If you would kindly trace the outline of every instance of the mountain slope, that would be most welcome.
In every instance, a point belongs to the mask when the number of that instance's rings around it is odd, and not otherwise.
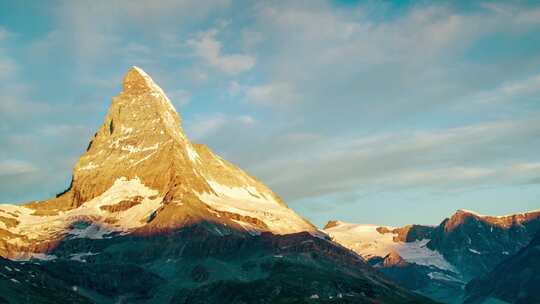
[[[411,293],[384,278],[370,267],[359,257],[350,251],[326,239],[314,236],[306,232],[284,235],[274,235],[270,233],[252,235],[214,224],[199,224],[174,231],[150,236],[130,234],[101,239],[71,238],[65,240],[49,254],[56,258],[39,262],[49,275],[85,291],[94,301],[102,303],[117,301],[121,299],[127,303],[330,303],[431,303],[427,299]],[[310,299],[317,294],[318,300]]]
[[[27,263],[23,264],[0,258],[0,303],[63,303],[78,303],[82,304],[93,303],[90,299],[76,292],[72,286],[47,274],[41,265],[33,263]]]
[[[467,299],[466,303],[489,303],[490,299],[495,299],[510,303],[540,303],[540,291],[538,287],[540,286],[540,233],[537,233],[536,237],[524,248],[514,255],[503,261],[487,274],[477,279],[471,281],[467,286]]]

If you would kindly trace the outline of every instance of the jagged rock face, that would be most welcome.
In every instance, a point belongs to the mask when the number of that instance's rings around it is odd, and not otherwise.
[[[431,241],[426,245],[430,248],[436,250],[460,270],[466,278],[472,278],[491,270],[497,264],[515,253],[529,243],[536,232],[540,230],[540,211],[536,211],[499,217],[491,216],[485,216],[466,210],[459,210],[451,217],[443,221],[432,233]]]
[[[270,189],[250,175],[214,154],[207,146],[191,143],[182,130],[180,117],[161,88],[141,69],[134,67],[129,70],[124,79],[122,92],[114,98],[104,122],[89,144],[87,150],[74,167],[72,183],[67,190],[51,200],[30,203],[23,206],[0,205],[0,256],[16,257],[33,252],[39,253],[50,250],[58,240],[73,234],[72,224],[81,220],[93,223],[92,233],[105,234],[109,232],[134,232],[148,234],[175,229],[200,222],[219,223],[241,231],[252,233],[268,231],[278,234],[317,230],[312,224],[298,216]]]
[[[88,150],[77,163],[73,172],[73,184],[71,190],[75,207],[94,198],[109,189],[120,176],[129,179],[137,177],[148,187],[157,190],[162,197],[181,177],[184,186],[199,192],[211,191],[207,184],[198,182],[193,166],[197,153],[182,131],[179,116],[162,90],[141,70],[135,67],[130,70],[125,77],[122,92],[114,98],[104,123],[90,143]]]

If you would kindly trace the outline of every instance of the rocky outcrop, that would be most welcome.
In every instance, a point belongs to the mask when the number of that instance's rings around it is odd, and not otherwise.
[[[142,196],[136,196],[130,199],[124,200],[112,205],[106,205],[100,206],[100,209],[103,210],[113,213],[115,212],[119,212],[127,210],[137,205],[141,204],[144,199]]]
[[[395,241],[402,242],[411,242],[418,241],[426,239],[431,239],[431,235],[436,228],[431,226],[418,225],[414,224],[415,225],[409,225],[402,227],[393,229],[391,232],[398,235],[394,237]]]
[[[410,264],[402,258],[396,251],[392,251],[384,257],[382,263],[382,267],[404,267]]]

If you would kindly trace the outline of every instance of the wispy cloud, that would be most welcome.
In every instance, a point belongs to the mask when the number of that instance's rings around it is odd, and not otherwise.
[[[519,121],[499,121],[443,130],[388,133],[378,134],[365,137],[348,137],[326,138],[315,137],[308,142],[301,142],[302,148],[295,153],[294,142],[290,142],[288,148],[280,153],[279,150],[263,151],[260,155],[268,154],[268,161],[253,165],[252,169],[266,179],[287,198],[295,199],[365,189],[375,189],[424,188],[453,190],[478,187],[484,185],[521,183],[535,174],[540,174],[535,161],[522,161],[534,158],[534,152],[527,149],[527,144],[536,145],[540,136],[540,128],[535,119]]]
[[[38,170],[32,163],[20,160],[4,160],[0,161],[0,176],[13,175],[23,174],[28,173],[34,172]]]
[[[229,92],[234,96],[240,96],[245,99],[246,102],[266,106],[286,106],[293,103],[301,101],[301,97],[289,83],[274,83],[258,85],[242,85],[234,81],[229,84]]]
[[[250,55],[238,53],[234,54],[223,54],[222,47],[222,43],[215,38],[219,32],[218,27],[198,34],[197,37],[187,41],[188,45],[192,47],[196,55],[202,58],[208,64],[224,72],[232,75],[247,71],[253,68],[256,61],[254,57]]]
[[[540,148],[538,123],[540,90],[537,34],[540,30],[538,5],[532,3],[493,1],[462,6],[447,2],[425,2],[408,5],[380,4],[367,1],[345,6],[326,0],[304,2],[162,1],[158,6],[146,1],[122,1],[58,2],[43,6],[43,18],[20,17],[36,24],[40,31],[31,31],[5,19],[0,24],[0,160],[27,160],[52,177],[43,181],[25,178],[26,184],[4,179],[0,184],[2,197],[27,198],[28,184],[37,194],[60,189],[69,178],[70,166],[84,149],[91,134],[100,124],[112,96],[118,92],[122,75],[130,64],[140,65],[164,88],[183,116],[183,125],[189,136],[212,147],[220,154],[261,177],[287,199],[294,201],[324,201],[327,206],[357,199],[356,189],[368,189],[386,195],[408,192],[459,191],[494,185],[501,189],[538,181],[536,150]]]
[[[186,124],[186,128],[189,134],[196,140],[203,140],[225,129],[231,130],[238,127],[242,128],[251,126],[257,122],[252,116],[246,115],[228,115],[221,113],[215,113],[215,114],[196,117],[195,120],[190,121]]]
[[[476,94],[472,98],[472,100],[483,103],[505,102],[506,101],[514,100],[518,97],[522,97],[540,92],[540,75],[534,75],[522,80],[518,81],[506,82],[502,84],[494,89],[485,92],[481,92]]]

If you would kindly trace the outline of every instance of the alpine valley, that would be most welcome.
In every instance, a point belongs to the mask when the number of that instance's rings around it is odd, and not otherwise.
[[[181,119],[163,90],[140,68],[132,67],[124,77],[122,92],[113,99],[105,120],[74,167],[70,186],[54,198],[20,205],[0,204],[0,303],[179,303],[183,304],[319,303],[540,303],[540,210],[507,216],[486,216],[462,209],[436,226],[413,225],[398,227],[352,224],[333,220],[321,230],[297,214],[274,192],[255,178],[213,153],[207,146],[191,142],[183,132]]]

